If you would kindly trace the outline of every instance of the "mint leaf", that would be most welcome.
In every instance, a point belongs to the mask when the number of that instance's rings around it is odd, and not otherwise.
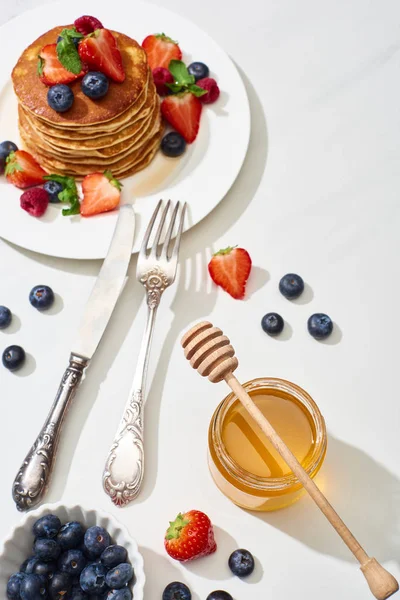
[[[84,35],[77,31],[75,27],[74,28],[68,29],[63,29],[60,35],[62,38],[80,39],[84,38]]]
[[[182,84],[172,83],[166,83],[166,86],[174,93],[178,93],[184,89],[184,86],[180,85]]]
[[[61,40],[57,43],[57,47],[56,49],[58,58],[64,68],[76,75],[77,75],[81,72],[82,66],[78,51],[74,43],[72,38],[67,35],[63,35]],[[64,32],[69,30],[63,30]]]
[[[193,75],[189,74],[186,66],[183,61],[172,59],[169,64],[168,69],[174,78],[175,82],[182,85],[190,85],[195,83],[195,79]]]
[[[208,91],[194,84],[190,85],[189,84],[188,88],[191,93],[197,97],[203,96],[203,95],[208,93]]]
[[[80,205],[78,192],[75,180],[73,177],[67,176],[63,176],[56,174],[52,174],[50,175],[44,176],[44,179],[54,181],[60,183],[64,188],[58,195],[59,202],[70,204],[70,207],[62,210],[63,216],[68,216],[78,214],[80,213]]]
[[[75,202],[70,204],[70,208],[62,210],[62,215],[65,216],[70,216],[78,214],[80,214],[80,203],[78,197]]]
[[[122,186],[121,182],[116,179],[113,175],[111,171],[112,170],[107,170],[103,172],[106,177],[114,187],[116,187],[120,192],[122,188]]]
[[[43,75],[44,59],[39,55],[38,54],[37,72],[38,75],[41,76]]]

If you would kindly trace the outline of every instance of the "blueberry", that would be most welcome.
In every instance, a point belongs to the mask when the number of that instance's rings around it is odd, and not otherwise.
[[[72,588],[72,581],[70,576],[66,573],[56,572],[53,577],[49,583],[48,589],[51,600],[64,600],[69,597],[69,594]]]
[[[105,599],[106,600],[132,600],[132,593],[129,587],[125,587],[121,589],[115,589],[111,590],[106,594]]]
[[[34,552],[36,556],[40,559],[45,562],[52,562],[58,559],[61,549],[59,545],[56,540],[52,539],[44,538],[36,538],[34,545]]]
[[[13,142],[9,141],[5,141],[1,143],[0,144],[0,173],[3,173],[5,167],[6,161],[6,159],[10,153],[18,150],[18,148]]]
[[[110,536],[107,531],[103,528],[98,526],[93,526],[88,528],[84,536],[84,544],[86,549],[91,553],[96,556],[100,556],[105,549],[110,545]]]
[[[32,532],[35,538],[55,538],[61,527],[61,522],[59,518],[55,515],[51,514],[47,514],[39,519],[35,522],[32,528]]]
[[[47,597],[47,592],[46,585],[44,580],[41,576],[34,574],[25,575],[25,576],[21,583],[20,590],[20,596],[21,600],[42,600]]]
[[[97,99],[101,98],[107,94],[109,86],[109,82],[107,76],[100,72],[90,71],[83,77],[81,85],[82,92],[87,96],[92,99]]]
[[[45,285],[37,285],[30,291],[29,298],[30,304],[39,310],[46,310],[50,308],[54,302],[54,294],[53,290],[49,287]]]
[[[209,76],[209,69],[207,65],[201,62],[192,62],[188,67],[188,72],[195,77],[195,81],[205,78]]]
[[[9,326],[12,320],[12,314],[9,308],[8,308],[4,306],[0,306],[0,329],[4,329]]]
[[[50,87],[47,93],[47,101],[49,106],[53,109],[58,112],[65,112],[70,109],[73,103],[74,99],[74,95],[70,87],[64,84],[57,84],[51,87]]]
[[[10,600],[20,600],[20,588],[21,584],[25,577],[25,573],[14,573],[9,579],[7,585],[7,597]]]
[[[228,563],[229,567],[233,574],[239,577],[245,577],[250,575],[253,571],[255,566],[254,559],[251,553],[244,549],[238,549],[231,554],[229,558]]]
[[[132,566],[128,563],[122,563],[110,570],[107,574],[106,578],[106,582],[109,588],[114,589],[120,589],[126,585],[132,578],[134,573]]]
[[[169,157],[177,157],[183,154],[186,148],[186,142],[180,134],[176,132],[170,132],[163,137],[161,144],[161,149],[164,154]]]
[[[81,38],[79,38],[71,37],[72,40],[76,47],[78,47],[79,41],[80,43]],[[58,36],[57,41],[56,43],[58,44],[59,42],[63,40],[64,39],[60,36]]]
[[[110,569],[122,563],[126,562],[127,558],[127,552],[125,548],[119,545],[112,545],[107,547],[101,555],[101,562],[106,568]]]
[[[304,282],[302,278],[297,274],[289,273],[282,277],[279,283],[279,289],[282,295],[289,299],[294,299],[300,296],[304,290]]]
[[[105,567],[100,563],[93,563],[85,568],[82,572],[80,578],[80,585],[82,590],[90,594],[101,595],[107,591],[106,577],[107,571]]]
[[[57,567],[56,563],[52,562],[48,563],[36,559],[36,562],[33,568],[32,572],[35,574],[44,576],[48,580],[52,579],[53,575],[57,571]]]
[[[20,570],[22,570],[22,566],[24,566],[24,571],[26,574],[30,574],[34,573],[34,569],[36,565],[36,564],[40,562],[39,558],[35,556],[28,558],[23,565],[22,565]]]
[[[49,195],[49,201],[52,203],[59,203],[60,201],[58,197],[58,194],[63,191],[64,188],[62,184],[58,182],[54,181],[46,181],[44,185],[43,184],[43,188]]]
[[[67,598],[70,600],[86,600],[87,596],[85,592],[81,589],[79,585],[74,585],[71,592],[69,597]]]
[[[2,357],[2,362],[4,367],[10,370],[16,370],[20,368],[24,364],[25,360],[25,353],[24,349],[20,346],[16,345],[11,345],[4,350]]]
[[[87,564],[87,560],[82,551],[77,549],[68,550],[61,555],[58,564],[59,568],[61,572],[65,572],[73,576],[75,575],[79,575]]]
[[[318,340],[326,339],[332,332],[333,328],[333,323],[330,317],[323,313],[315,313],[309,317],[307,324],[308,330],[311,336]]]
[[[71,521],[62,526],[57,536],[57,541],[63,551],[74,548],[79,547],[83,540],[84,536],[84,529],[81,523],[76,521]]]
[[[267,334],[272,335],[277,335],[281,333],[284,327],[284,320],[279,314],[274,312],[270,312],[265,315],[262,319],[261,324],[262,328]]]
[[[21,573],[25,573],[26,571],[26,569],[31,559],[32,558],[28,558],[22,563],[19,570]]]
[[[222,590],[218,590],[212,592],[208,595],[206,600],[233,600],[232,596],[227,592]]]
[[[162,596],[162,600],[191,600],[192,596],[190,590],[184,583],[178,582],[173,582],[168,584],[164,591]]]

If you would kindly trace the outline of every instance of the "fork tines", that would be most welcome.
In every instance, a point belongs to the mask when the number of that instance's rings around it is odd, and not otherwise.
[[[158,249],[164,227],[172,203],[169,199],[162,213],[156,232],[148,253],[149,240],[152,235],[161,208],[164,200],[160,200],[157,205],[148,225],[139,254],[139,261],[150,257],[164,259],[168,261],[172,260],[177,261],[183,229],[185,214],[187,205],[185,201],[182,207],[179,201],[174,206],[171,219],[160,249]],[[176,222],[178,221],[178,214],[180,211],[179,223],[175,239],[171,249],[169,250]]]

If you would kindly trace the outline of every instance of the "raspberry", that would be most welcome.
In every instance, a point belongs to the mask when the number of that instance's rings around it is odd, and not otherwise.
[[[33,188],[26,191],[21,195],[20,200],[20,207],[33,216],[38,217],[42,216],[45,212],[48,206],[49,202],[49,195],[44,189],[40,188]]]
[[[199,79],[196,83],[196,85],[202,88],[208,92],[208,93],[201,96],[199,98],[200,101],[205,104],[209,104],[215,102],[218,98],[220,94],[220,90],[215,79],[206,77],[208,78]]]
[[[83,35],[87,35],[98,29],[104,28],[101,22],[97,18],[88,15],[84,15],[74,21],[74,25],[77,31]]]
[[[166,83],[173,83],[174,79],[171,73],[166,68],[162,67],[156,67],[152,72],[154,81],[157,91],[158,95],[164,96],[168,95],[170,92],[169,88],[166,85]]]

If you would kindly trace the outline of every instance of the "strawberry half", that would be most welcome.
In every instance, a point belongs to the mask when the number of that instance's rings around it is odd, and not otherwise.
[[[163,67],[168,69],[170,61],[174,59],[180,60],[182,57],[182,53],[178,44],[163,33],[161,34],[156,34],[147,36],[142,43],[142,47],[146,52],[149,66],[152,70],[158,67]]]
[[[229,247],[214,254],[208,266],[209,273],[214,282],[221,287],[235,299],[243,299],[245,294],[245,287],[251,270],[252,262],[250,256],[244,248]]]
[[[216,551],[217,547],[214,537],[213,526],[208,516],[203,512],[196,510],[192,510],[183,514],[179,513],[175,520],[171,523],[166,533],[164,543],[167,553],[176,560],[183,562],[188,561],[208,555]]]
[[[183,136],[187,143],[192,143],[196,138],[199,130],[200,120],[202,109],[202,104],[199,99],[190,92],[185,92],[168,96],[162,101],[161,108],[162,115],[172,126],[179,133]]]
[[[50,44],[43,47],[38,56],[39,61],[38,64],[38,72],[40,79],[45,85],[50,86],[57,84],[66,84],[70,83],[84,75],[85,71],[84,69],[77,75],[67,70],[61,63],[58,58],[56,48],[58,44]]]
[[[122,186],[118,180],[114,178],[111,172],[107,170],[103,173],[95,173],[87,175],[82,182],[82,186],[83,198],[80,209],[81,215],[86,217],[113,210],[117,207],[120,201],[120,191]]]
[[[111,31],[104,29],[98,29],[80,42],[78,49],[81,60],[88,65],[90,69],[102,72],[115,82],[122,83],[125,79],[125,72],[123,67],[121,54],[118,48],[116,40]]]
[[[5,174],[8,181],[17,187],[23,189],[42,184],[44,181],[43,177],[46,175],[46,171],[44,171],[31,154],[22,150],[18,150],[10,153],[6,160]]]

